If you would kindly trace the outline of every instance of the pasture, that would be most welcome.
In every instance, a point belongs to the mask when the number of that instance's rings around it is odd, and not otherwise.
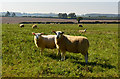
[[[39,24],[37,29],[32,29],[32,24],[25,24],[25,27],[21,28],[17,26],[19,26],[19,24],[3,24],[2,27],[2,76],[5,77],[118,77],[118,50],[118,25],[116,24],[83,24],[83,28],[77,26],[79,25],[76,24]],[[88,59],[88,64],[85,64],[85,60],[83,55],[79,53],[79,54],[74,53],[66,52],[66,60],[64,61],[59,61],[60,59],[60,55],[57,56],[57,49],[45,49],[43,55],[40,55],[40,53],[39,49],[35,46],[33,38],[32,32],[41,32],[47,34],[55,34],[51,32],[54,30],[56,30],[54,31],[60,30],[65,32],[65,34],[76,36],[86,36],[88,39],[90,43]],[[84,29],[87,28],[87,32],[85,33],[79,33],[78,30]]]

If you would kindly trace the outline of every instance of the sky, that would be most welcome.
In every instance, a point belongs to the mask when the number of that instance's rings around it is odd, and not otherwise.
[[[119,2],[119,0],[0,0],[0,2]]]
[[[77,15],[91,13],[97,13],[112,14],[117,14],[118,12],[118,1],[120,0],[91,0],[87,1],[89,0],[84,0],[84,3],[83,1],[82,3],[83,0],[29,0],[29,3],[28,0],[19,0],[21,1],[15,0],[1,0],[1,3],[0,8],[1,6],[0,12],[4,12],[8,11],[12,12],[16,12],[31,13],[68,13],[66,14],[71,13],[76,13]]]

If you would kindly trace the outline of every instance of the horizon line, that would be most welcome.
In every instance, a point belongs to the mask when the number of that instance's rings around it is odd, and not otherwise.
[[[69,12],[69,13],[66,12],[18,12],[18,11],[8,11],[12,13],[15,12],[15,13],[27,13],[27,14],[58,14],[58,13],[67,13],[67,14],[70,14],[70,13],[75,13],[76,15],[85,15],[85,14],[119,14],[119,13],[98,13],[99,12],[83,13],[83,14],[76,14],[75,12]],[[2,12],[5,12],[5,11],[0,11],[2,13]],[[6,11],[7,12],[7,11]]]

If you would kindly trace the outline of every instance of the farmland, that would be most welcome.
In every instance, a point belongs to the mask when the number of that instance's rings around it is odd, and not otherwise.
[[[25,24],[25,27],[23,28],[18,27],[18,24],[3,24],[2,27],[2,76],[5,77],[118,77],[118,29],[118,25],[116,24],[83,24],[83,28],[79,28],[77,24],[39,24],[37,29],[33,29],[31,28],[32,24]],[[32,33],[30,32],[42,32],[46,34],[55,34],[51,32],[54,30],[60,30],[65,32],[65,34],[76,36],[86,36],[88,39],[90,43],[90,47],[88,52],[89,54],[88,64],[85,64],[84,55],[83,57],[80,53],[78,54],[67,52],[66,53],[66,60],[64,61],[59,61],[60,59],[60,55],[56,55],[58,50],[54,49],[45,49],[43,55],[40,55],[40,50],[35,46]],[[87,32],[85,33],[79,33],[78,30],[83,29],[84,29],[87,28]]]
[[[23,22],[72,22],[77,23],[77,20],[75,19],[62,19],[48,18],[38,18],[24,17],[2,17],[2,23],[8,24],[7,23],[11,24],[15,24],[18,23],[16,24]],[[102,22],[118,22],[118,20],[81,20],[81,22],[97,22],[95,21]],[[1,18],[1,17],[0,16],[0,18]]]

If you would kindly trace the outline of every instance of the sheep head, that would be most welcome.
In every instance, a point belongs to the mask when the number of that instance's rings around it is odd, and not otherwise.
[[[38,40],[41,36],[42,35],[45,33],[36,33],[32,32],[33,36],[34,35],[36,40]]]
[[[86,32],[87,29],[83,30]]]
[[[61,36],[65,33],[61,31],[53,31],[56,35],[57,40],[58,39],[62,37]]]

